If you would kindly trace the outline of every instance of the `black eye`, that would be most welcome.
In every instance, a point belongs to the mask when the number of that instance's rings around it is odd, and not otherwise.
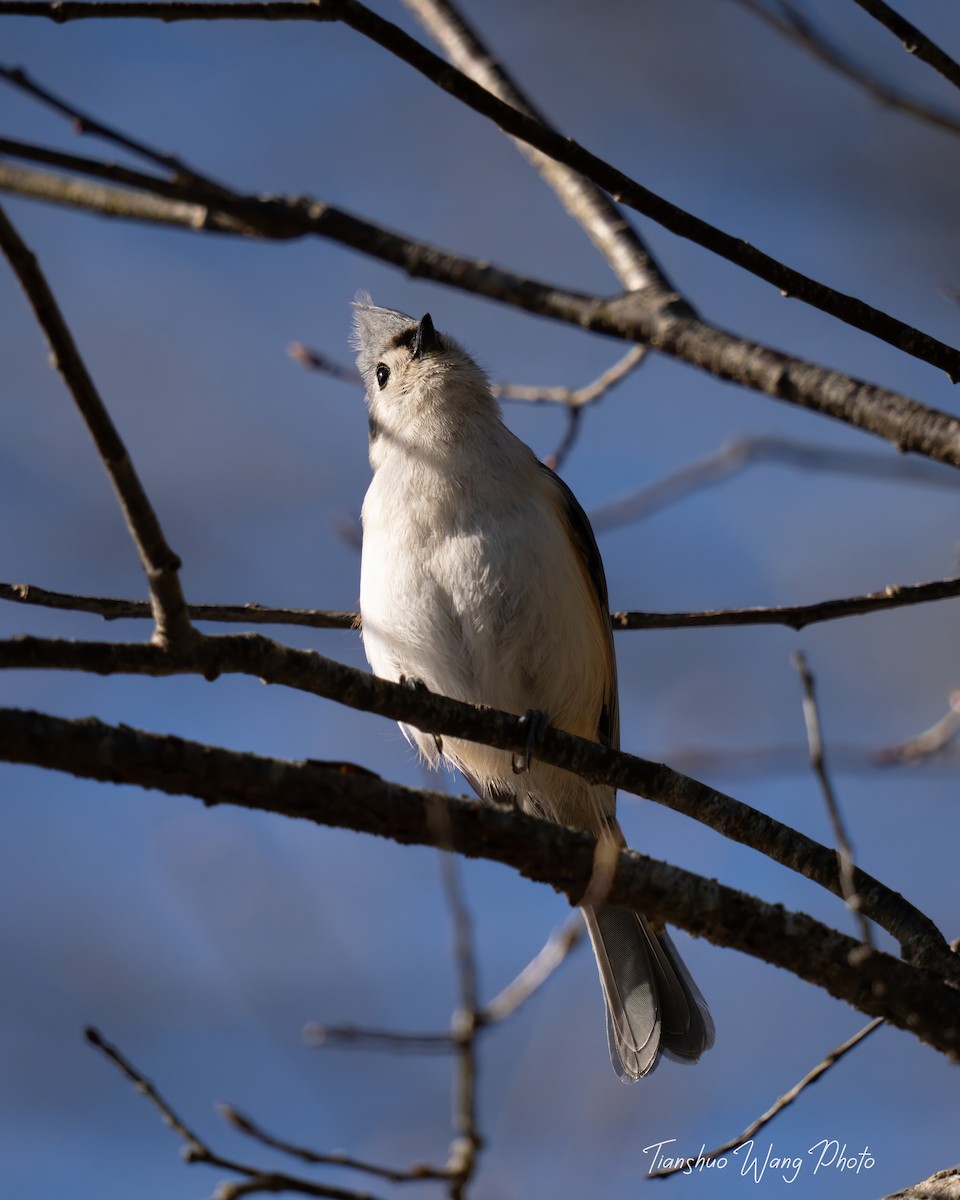
[[[375,375],[378,385],[381,390],[385,387],[390,375],[390,369],[383,363],[379,363],[376,368]]]

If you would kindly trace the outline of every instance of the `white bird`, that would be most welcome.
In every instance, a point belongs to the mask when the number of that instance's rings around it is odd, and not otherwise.
[[[519,714],[541,712],[556,728],[614,747],[620,744],[616,667],[604,569],[588,519],[568,487],[505,426],[484,373],[457,341],[435,330],[429,314],[419,319],[373,305],[365,292],[355,302],[355,345],[368,403],[372,480],[364,501],[360,603],[364,649],[373,673],[393,681],[417,681],[438,694]],[[693,1062],[715,1041],[710,1012],[667,932],[630,911],[603,905],[582,910],[597,961],[606,1007],[608,1045],[614,1068],[623,1080],[636,1080],[655,1068],[661,1054]],[[510,753],[455,738],[442,739],[401,724],[404,734],[433,767],[446,757],[485,799],[513,802],[528,813],[625,844],[615,813],[616,791],[536,760],[518,774]]]

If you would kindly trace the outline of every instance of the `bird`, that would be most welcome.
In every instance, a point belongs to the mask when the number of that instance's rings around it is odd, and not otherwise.
[[[429,313],[419,318],[375,305],[365,291],[354,299],[353,346],[366,393],[372,478],[362,506],[360,617],[364,652],[375,676],[519,715],[539,715],[558,729],[616,748],[621,746],[617,674],[604,566],[588,519],[569,487],[507,428],[484,371],[457,341],[436,329]],[[614,1071],[628,1083],[654,1070],[662,1056],[693,1063],[714,1043],[714,1025],[707,1005],[666,930],[631,911],[601,903],[582,907],[605,1001],[607,1040]],[[616,791],[530,757],[521,764],[508,752],[456,738],[441,738],[401,723],[403,734],[430,766],[453,765],[481,797],[625,846],[616,815]]]

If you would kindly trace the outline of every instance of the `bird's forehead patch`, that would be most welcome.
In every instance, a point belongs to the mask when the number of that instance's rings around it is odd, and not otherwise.
[[[412,348],[416,337],[418,326],[414,324],[392,336],[388,344],[389,348]]]

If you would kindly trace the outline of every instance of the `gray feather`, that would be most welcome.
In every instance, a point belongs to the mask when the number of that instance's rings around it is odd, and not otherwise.
[[[624,1082],[634,1081],[654,1070],[662,1054],[679,1061],[694,1062],[714,1044],[714,1026],[706,1004],[667,933],[654,931],[643,917],[623,909],[605,907],[582,910],[596,958],[606,1006],[608,1048],[614,1069]]]
[[[357,354],[357,366],[368,388],[372,386],[376,366],[391,339],[418,324],[416,319],[400,311],[374,306],[369,292],[361,290],[357,294],[352,306],[354,310],[354,325],[351,343]]]

